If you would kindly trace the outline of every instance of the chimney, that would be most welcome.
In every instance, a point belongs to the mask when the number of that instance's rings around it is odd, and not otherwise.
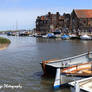
[[[56,12],[56,15],[59,16],[60,16],[59,12]]]
[[[48,16],[50,17],[51,16],[51,12],[48,12]]]

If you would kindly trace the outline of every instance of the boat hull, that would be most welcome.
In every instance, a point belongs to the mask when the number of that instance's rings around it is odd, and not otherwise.
[[[48,76],[55,77],[56,73],[56,68],[52,66],[46,65],[45,64],[45,68],[43,64],[41,64],[42,68],[42,69],[44,73],[43,75]]]

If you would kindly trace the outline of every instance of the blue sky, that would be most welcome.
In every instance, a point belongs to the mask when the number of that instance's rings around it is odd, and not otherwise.
[[[92,0],[0,0],[0,30],[15,30],[16,28],[16,22],[17,20],[18,28],[19,29],[31,29],[35,27],[35,21],[37,16],[45,15],[46,14],[50,11],[53,13],[56,13],[58,10],[62,15],[64,12],[69,13],[73,10],[71,9],[92,9]]]

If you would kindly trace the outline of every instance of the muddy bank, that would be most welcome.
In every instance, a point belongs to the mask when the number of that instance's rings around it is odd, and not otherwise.
[[[4,50],[5,49],[10,45],[8,44],[0,44],[0,50]]]

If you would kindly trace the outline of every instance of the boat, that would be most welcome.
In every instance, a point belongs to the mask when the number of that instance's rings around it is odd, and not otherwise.
[[[85,35],[80,36],[80,39],[85,40],[91,40],[92,38],[89,36],[85,34]]]
[[[39,38],[43,37],[41,36],[43,35],[37,35],[34,37]]]
[[[49,38],[56,38],[54,34],[55,33],[48,33],[47,36]]]
[[[56,70],[58,67],[62,69],[66,68],[73,65],[77,65],[83,63],[87,63],[92,61],[92,52],[89,52],[75,56],[63,59],[54,59],[42,61],[40,64],[41,64],[43,71],[45,75],[50,75],[55,76],[56,74]]]
[[[61,34],[56,34],[55,37],[57,38],[61,38]]]
[[[25,32],[21,32],[20,31],[19,36],[29,36],[29,33],[24,31]]]
[[[42,38],[48,38],[48,37],[47,33],[46,35],[42,35]]]
[[[79,36],[76,35],[76,34],[72,34],[68,36],[70,36],[70,39],[80,39]]]
[[[65,34],[62,36],[61,35],[61,39],[66,40],[70,39],[70,36]]]
[[[11,34],[13,33],[9,32],[8,31],[7,36],[11,36]]]
[[[63,69],[57,68],[56,73],[54,85],[54,88],[58,88],[63,85],[67,84],[68,86],[68,83],[73,81],[76,80],[76,81],[85,77],[91,77],[92,75],[92,62],[87,62],[89,63],[80,64],[71,66]]]
[[[85,78],[80,80],[74,81],[69,83],[71,90],[71,92],[92,92],[92,77],[88,77],[90,78]]]

